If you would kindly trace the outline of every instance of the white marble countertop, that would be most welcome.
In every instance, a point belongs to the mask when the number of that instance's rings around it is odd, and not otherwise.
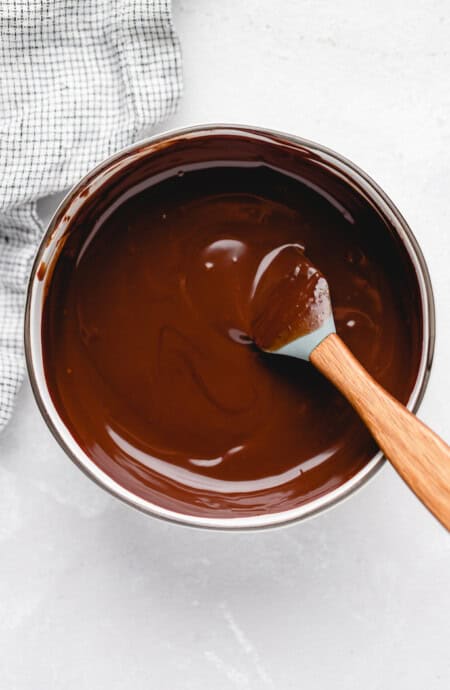
[[[15,417],[0,440],[0,686],[3,690],[184,689],[340,688],[347,690],[444,690],[450,686],[450,542],[447,534],[414,499],[389,466],[352,499],[313,521],[277,531],[252,534],[205,533],[157,522],[127,507],[97,488],[67,460],[45,427],[26,382],[21,392]],[[281,129],[321,142],[350,157],[377,180],[403,211],[421,244],[431,271],[437,304],[438,336],[433,374],[419,415],[448,440],[450,369],[450,89],[450,0],[348,0],[338,3],[327,0],[175,0],[175,21],[184,47],[185,93],[179,112],[168,127],[207,121],[234,121]]]

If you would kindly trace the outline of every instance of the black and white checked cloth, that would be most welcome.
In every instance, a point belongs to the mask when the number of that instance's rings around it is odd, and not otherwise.
[[[35,207],[39,198],[70,186],[104,157],[137,139],[143,131],[174,112],[181,92],[181,65],[179,45],[171,23],[170,0],[0,0],[0,431],[12,413],[14,398],[22,380],[24,371],[22,339],[25,291],[32,261],[43,229]]]

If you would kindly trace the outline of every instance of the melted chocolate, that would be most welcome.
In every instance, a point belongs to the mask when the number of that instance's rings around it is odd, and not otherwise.
[[[331,289],[337,332],[376,379],[403,402],[407,401],[416,377],[421,353],[420,306],[417,285],[404,249],[389,226],[364,196],[306,151],[274,141],[249,140],[236,134],[177,141],[141,161],[134,161],[104,190],[91,195],[71,223],[56,262],[45,276],[47,294],[42,333],[47,384],[60,415],[80,446],[105,472],[133,493],[169,509],[197,515],[229,517],[287,510],[338,487],[357,472],[377,451],[366,429],[340,394],[309,363],[259,352],[249,337],[257,310],[254,299],[255,278],[270,255],[284,245],[299,245],[327,279]]]

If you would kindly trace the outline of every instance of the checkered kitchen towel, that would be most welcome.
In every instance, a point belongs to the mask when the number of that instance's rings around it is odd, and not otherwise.
[[[32,261],[43,229],[35,207],[39,198],[70,186],[104,157],[139,138],[143,131],[175,112],[181,89],[180,49],[171,24],[170,0],[0,0],[0,431],[12,413],[14,399],[23,377],[24,365],[22,341],[25,292]]]

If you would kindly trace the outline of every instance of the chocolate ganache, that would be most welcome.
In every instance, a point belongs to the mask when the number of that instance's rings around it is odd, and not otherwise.
[[[338,333],[371,374],[402,402],[406,402],[413,387],[421,355],[420,304],[416,284],[400,241],[364,195],[313,159],[310,153],[266,141],[250,141],[236,134],[182,141],[129,164],[108,186],[89,195],[69,225],[55,263],[42,278],[46,283],[42,336],[46,380],[57,410],[76,441],[99,467],[131,492],[167,509],[199,516],[235,517],[287,510],[329,492],[354,475],[377,452],[373,440],[347,402],[309,363],[261,352],[252,342],[257,278],[272,255],[287,245],[297,247],[328,280]]]

